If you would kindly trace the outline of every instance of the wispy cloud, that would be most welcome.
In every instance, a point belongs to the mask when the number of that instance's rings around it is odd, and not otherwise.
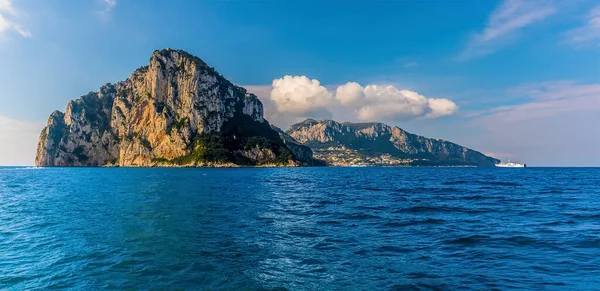
[[[600,144],[600,135],[596,134],[597,126],[600,122],[600,83],[583,84],[572,81],[551,81],[519,87],[509,91],[507,95],[517,95],[526,100],[523,104],[500,106],[482,112],[471,119],[470,125],[481,132],[474,144],[496,154],[491,155],[505,159],[511,159],[536,165],[578,165],[595,166],[600,165],[600,156],[597,149]],[[501,155],[496,153],[508,153]]]
[[[31,37],[31,33],[20,25],[17,20],[19,14],[12,4],[12,0],[0,0],[0,36],[1,36],[9,32],[15,32],[24,37]]]
[[[407,68],[414,67],[418,66],[418,63],[416,62],[408,62],[404,64],[404,67]]]
[[[542,21],[555,13],[557,9],[554,2],[549,0],[504,0],[499,7],[495,9],[489,18],[487,24],[483,30],[473,35],[463,51],[458,58],[460,60],[466,60],[487,55],[495,52],[500,48],[513,41],[516,37],[518,32],[529,26]]]
[[[106,19],[108,19],[111,13],[117,5],[117,0],[96,0],[99,1],[102,7],[101,10],[97,11],[101,18]]]
[[[566,35],[568,42],[575,45],[587,44],[591,42],[597,42],[597,44],[600,44],[600,5],[598,5],[590,11],[586,16],[586,22],[584,25],[567,32]]]
[[[105,10],[108,12],[109,12],[117,5],[117,1],[115,0],[102,0],[102,1],[105,6]]]
[[[473,116],[479,116],[476,122],[480,124],[486,124],[490,126],[503,126],[509,123],[519,123],[527,120],[551,116],[564,113],[577,114],[581,112],[594,110],[600,112],[600,84],[578,84],[573,81],[553,81],[523,86],[510,90],[511,95],[520,95],[528,98],[528,102],[516,105],[499,106],[479,113]]]

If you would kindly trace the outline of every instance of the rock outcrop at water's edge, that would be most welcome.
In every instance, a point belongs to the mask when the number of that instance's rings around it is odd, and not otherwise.
[[[36,166],[236,166],[240,165],[281,166],[298,166],[303,158],[313,154],[302,148],[302,156],[298,160],[279,135],[263,117],[263,106],[256,96],[229,82],[200,59],[180,50],[165,49],[153,53],[147,66],[139,68],[126,81],[102,86],[98,92],[91,92],[69,103],[64,114],[58,111],[52,113],[45,128],[41,131],[35,162]]]
[[[302,122],[292,125],[286,133],[296,141],[311,148],[315,159],[320,159],[331,165],[387,165],[392,166],[413,165],[436,166],[481,166],[492,167],[500,161],[481,153],[445,140],[427,138],[409,133],[398,127],[391,127],[385,124],[376,122],[368,123],[341,123],[331,120],[315,120],[309,119]]]

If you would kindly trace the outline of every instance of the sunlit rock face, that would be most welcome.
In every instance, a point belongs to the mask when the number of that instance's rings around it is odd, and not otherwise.
[[[299,164],[296,158],[263,117],[263,106],[259,99],[242,88],[231,83],[200,59],[180,50],[164,49],[153,53],[147,66],[137,69],[127,80],[114,84],[106,84],[97,92],[91,92],[68,104],[65,113],[55,111],[50,117],[40,136],[36,158],[36,166],[196,166],[279,165],[294,166]]]

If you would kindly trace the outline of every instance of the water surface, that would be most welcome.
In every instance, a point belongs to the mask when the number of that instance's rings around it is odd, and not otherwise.
[[[494,290],[600,290],[600,169],[535,168],[515,169],[441,168],[159,169],[78,168],[0,168],[0,290],[66,289],[87,290],[105,289],[272,290]]]

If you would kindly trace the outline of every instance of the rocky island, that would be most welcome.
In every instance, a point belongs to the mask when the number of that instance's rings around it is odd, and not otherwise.
[[[364,165],[493,166],[498,160],[450,142],[438,139],[428,139],[382,123],[340,123],[330,120],[317,121],[310,119],[292,126],[285,132],[264,120],[262,103],[255,95],[230,82],[200,59],[184,51],[166,49],[154,51],[148,65],[137,69],[127,80],[114,84],[105,84],[96,92],[92,92],[68,103],[65,113],[53,111],[40,135],[35,162],[38,167],[60,166],[195,167],[276,166],[328,165],[337,166]]]
[[[291,126],[286,133],[297,142],[309,146],[313,152],[314,159],[321,160],[327,164],[343,166],[350,165],[370,165],[391,166],[412,165],[435,166],[484,166],[493,167],[500,161],[478,152],[445,140],[427,138],[409,133],[398,127],[391,127],[385,124],[376,122],[370,123],[341,123],[331,120],[324,120],[318,121],[310,119]]]
[[[57,111],[53,112],[40,136],[35,163],[38,166],[234,166],[240,165],[265,166],[297,166],[303,164],[284,143],[280,136],[263,117],[263,106],[259,99],[242,88],[231,83],[200,59],[184,51],[167,49],[153,52],[148,65],[137,69],[126,81],[102,86],[98,92],[91,92],[68,104],[65,113]]]

